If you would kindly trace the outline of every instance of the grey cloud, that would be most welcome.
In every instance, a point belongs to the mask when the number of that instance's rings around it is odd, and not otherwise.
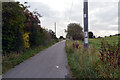
[[[54,32],[54,22],[57,22],[57,35],[59,36],[63,34],[64,34],[65,37],[64,29],[66,29],[68,24],[71,22],[75,22],[80,23],[83,28],[83,3],[79,0],[78,1],[78,2],[73,4],[72,10],[70,7],[70,4],[69,7],[65,8],[66,9],[62,12],[61,12],[58,10],[52,10],[49,5],[44,4],[41,2],[29,2],[29,3],[31,6],[31,10],[33,10],[37,8],[38,12],[43,16],[41,19],[42,26],[48,28],[48,29],[52,29]],[[97,33],[99,32],[104,31],[108,32],[107,31],[116,31],[119,29],[117,28],[118,18],[117,3],[115,2],[105,2],[107,3],[102,2],[98,3],[99,2],[90,2],[89,5],[89,28],[91,32],[92,30],[95,34],[99,35],[101,35]]]
[[[117,32],[118,30],[118,11],[117,2],[115,3],[114,1],[113,3],[109,2],[106,2],[102,3],[104,2],[98,3],[99,2],[95,3],[91,3],[93,2],[89,3],[89,7],[90,5],[89,10],[90,14],[89,17],[89,21],[90,25],[89,23],[90,30],[91,30],[95,31],[96,33],[97,34],[96,30],[97,31],[100,31],[98,30],[103,31],[107,31],[105,32],[110,31],[112,31],[110,32],[115,31]]]
[[[51,10],[51,8],[47,5],[43,3],[39,2],[29,2],[29,5],[32,5],[30,9],[33,10],[37,9],[38,12],[44,17],[46,17],[51,18],[52,16],[52,18],[58,14],[56,11]]]

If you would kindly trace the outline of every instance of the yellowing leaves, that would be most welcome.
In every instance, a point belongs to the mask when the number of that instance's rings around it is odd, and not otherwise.
[[[30,47],[29,40],[29,34],[31,33],[24,33],[23,36],[25,48],[29,48]]]

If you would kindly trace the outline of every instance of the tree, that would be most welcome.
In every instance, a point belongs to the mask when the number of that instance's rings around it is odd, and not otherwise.
[[[112,35],[109,36],[112,37]]]
[[[103,38],[100,36],[98,36],[98,38]]]
[[[89,38],[93,38],[94,34],[93,36],[93,32],[89,32],[88,35],[89,33]]]
[[[37,47],[41,45],[49,44],[56,40],[57,39],[54,32],[52,30],[50,31],[46,30],[41,27],[39,17],[41,17],[41,15],[35,11],[31,12],[28,10],[28,6],[23,6],[25,5],[18,3],[20,2],[13,2],[9,3],[5,2],[6,3],[1,3],[3,4],[2,7],[2,18],[3,16],[2,23],[2,45],[3,53],[9,53],[19,51],[23,51],[23,47],[24,49],[26,48],[33,47]]]
[[[64,39],[64,37],[62,36],[60,36],[59,39]]]
[[[93,38],[96,38],[94,35]]]
[[[43,36],[43,31],[41,27],[39,17],[41,17],[40,14],[35,11],[31,12],[27,9],[26,8],[25,13],[26,18],[25,23],[27,23],[25,28],[24,29],[25,32],[29,32],[30,34],[29,35],[29,39],[30,47],[37,46],[41,45],[42,43],[43,38],[42,40]]]
[[[49,33],[51,37],[51,38],[56,39],[56,37],[55,32],[53,32],[50,28]]]
[[[67,27],[67,36],[65,37],[69,38],[67,37],[72,37],[73,40],[83,40],[83,30],[82,32],[83,28],[79,25],[81,24],[74,23],[70,23]]]
[[[24,25],[25,18],[24,11],[25,9],[21,6],[22,5],[18,3],[20,2],[13,2],[7,3],[9,2],[5,2],[3,3],[2,4],[2,19],[3,17],[2,22],[2,45],[3,53],[8,52],[15,51],[19,51],[23,49],[24,45],[23,37],[22,34],[23,30],[25,23]]]

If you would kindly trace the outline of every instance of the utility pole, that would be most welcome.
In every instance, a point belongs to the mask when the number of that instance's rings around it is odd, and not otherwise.
[[[120,34],[120,0],[119,0],[118,5],[118,34]],[[120,42],[120,38],[118,38],[119,43]]]
[[[56,34],[56,21],[54,25],[55,25],[55,36]]]
[[[84,0],[84,48],[88,48],[89,47],[88,40],[88,0]]]
[[[118,5],[118,34],[120,34],[120,0],[119,0]],[[120,41],[120,38],[119,39]]]

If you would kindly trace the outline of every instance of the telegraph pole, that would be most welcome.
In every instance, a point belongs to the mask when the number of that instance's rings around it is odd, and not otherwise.
[[[56,21],[54,25],[55,25],[55,36],[56,34]]]
[[[120,34],[120,0],[119,0],[118,5],[118,34]],[[119,43],[120,42],[120,38],[118,38]]]
[[[88,0],[84,0],[84,48],[88,48],[89,47],[88,40]]]

